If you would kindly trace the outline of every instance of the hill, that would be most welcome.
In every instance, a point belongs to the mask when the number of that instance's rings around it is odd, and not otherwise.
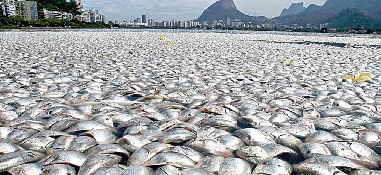
[[[342,11],[331,20],[329,24],[329,27],[334,27],[340,29],[380,29],[381,27],[381,23],[380,21],[373,18],[364,14],[364,13],[359,10],[355,9],[351,8],[353,9],[345,9]]]
[[[295,24],[304,26],[308,24],[313,24],[334,23],[339,26],[343,26],[346,20],[348,23],[351,18],[361,18],[361,20],[352,20],[353,26],[360,26],[372,21],[374,22],[381,21],[380,17],[381,15],[381,1],[379,0],[327,0],[323,6],[318,6],[314,4],[309,5],[306,10],[298,14],[289,16],[282,16],[274,18],[272,22],[274,23],[286,25],[293,25]],[[348,19],[344,19],[345,15],[350,15],[345,17]],[[354,9],[358,11],[356,13]],[[367,26],[373,26],[369,25]],[[378,25],[373,25],[374,26]]]
[[[208,21],[210,22],[214,20],[225,20],[228,18],[232,19],[232,20],[236,19],[240,19],[241,21],[250,22],[261,22],[268,21],[269,19],[265,17],[255,17],[247,15],[238,10],[233,0],[219,0],[207,8],[197,20],[198,21]]]
[[[280,16],[284,16],[295,15],[300,13],[304,11],[305,9],[306,11],[306,7],[304,7],[304,3],[302,2],[298,3],[292,3],[292,5],[288,8],[283,9]]]

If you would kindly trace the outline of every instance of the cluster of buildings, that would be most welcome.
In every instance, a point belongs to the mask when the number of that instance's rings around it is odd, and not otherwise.
[[[38,20],[39,12],[37,6],[37,1],[13,0],[0,0],[0,8],[2,8],[3,15],[9,17],[15,16],[19,16],[26,20]],[[83,5],[81,5],[81,0],[70,0],[70,2],[76,4],[80,13],[81,14],[73,16],[73,14],[66,12],[55,11],[51,11],[44,9],[42,11],[44,18],[69,19],[67,20],[78,19],[79,21],[90,22],[106,22],[106,17],[100,13],[95,9],[88,10],[84,10]]]
[[[250,22],[245,22],[240,20],[242,19],[232,19],[228,18],[225,20],[215,20],[212,22],[205,21],[201,22],[201,27],[215,28],[219,27],[223,27],[242,28],[248,28],[267,29],[310,29],[319,30],[328,26],[328,23],[321,24],[317,25],[307,24],[306,26],[296,25],[298,24],[290,25],[270,24],[271,23],[253,24]]]
[[[9,16],[7,17],[15,16],[19,16],[27,20],[37,20],[38,18],[38,12],[37,5],[36,1],[15,0],[14,0],[3,0],[0,3],[3,13],[4,16]]]
[[[142,17],[140,18],[136,18],[135,20],[131,21],[125,21],[127,20],[121,21],[115,21],[115,24],[119,24],[120,26],[127,27],[149,27],[168,28],[187,28],[199,26],[201,25],[201,23],[196,21],[180,21],[172,20],[157,22],[153,19],[148,19],[146,15],[142,15]]]
[[[234,28],[246,28],[269,29],[313,29],[318,30],[327,27],[328,23],[316,25],[309,24],[305,26],[295,25],[290,26],[274,24],[269,24],[265,23],[261,24],[253,24],[249,22],[245,22],[240,19],[234,19],[228,18],[224,20],[202,21],[201,22],[192,20],[188,21],[180,21],[172,20],[157,22],[153,19],[148,19],[146,15],[142,15],[142,18],[137,18],[132,21],[115,21],[115,24],[118,24],[123,27],[143,27],[166,28],[213,28],[220,28],[224,27],[229,28],[229,27]]]

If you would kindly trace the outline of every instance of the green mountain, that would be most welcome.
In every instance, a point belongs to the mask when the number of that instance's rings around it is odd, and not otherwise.
[[[214,20],[227,20],[225,19],[229,18],[232,20],[236,19],[240,19],[241,21],[258,23],[268,21],[269,19],[265,17],[255,17],[247,15],[238,10],[233,0],[219,0],[206,9],[202,14],[197,20],[198,21],[208,21],[210,22]]]
[[[362,29],[360,28],[367,29],[381,29],[381,21],[377,20],[370,16],[365,15],[364,13],[357,9],[345,9],[333,18],[331,20],[329,24],[329,27],[334,27],[340,29]]]
[[[273,23],[288,25],[293,25],[295,24],[304,26],[308,24],[336,23],[334,25],[343,26],[338,23],[345,23],[345,21],[349,22],[350,18],[362,18],[357,20],[352,20],[352,26],[361,26],[366,24],[364,23],[381,21],[381,0],[327,0],[323,6],[319,6],[312,4],[307,9],[300,13],[295,15],[277,17],[273,19]],[[350,15],[346,17],[348,19],[344,19],[345,15]],[[377,26],[377,24],[373,25],[366,25],[369,26]],[[356,13],[353,9],[357,9]],[[367,20],[369,22],[363,22]]]

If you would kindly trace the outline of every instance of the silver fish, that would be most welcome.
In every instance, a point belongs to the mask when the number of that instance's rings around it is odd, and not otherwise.
[[[14,167],[13,167],[6,171],[8,172],[15,175],[29,175],[34,174],[39,175],[43,173],[43,166],[39,164],[33,163],[27,163],[29,164],[24,164]]]
[[[254,146],[260,146],[271,143],[275,143],[275,142],[271,137],[257,129],[251,128],[245,128],[247,129],[243,129],[235,131],[234,134],[244,141],[247,145]]]
[[[196,163],[188,157],[182,154],[170,152],[164,152],[158,154],[148,161],[148,162],[144,164],[148,166],[157,165],[171,165],[175,167],[182,168],[191,168],[195,167]]]
[[[69,147],[68,150],[73,151],[83,152],[92,147],[97,145],[98,144],[94,138],[86,136],[80,136],[76,138],[71,142]]]
[[[96,130],[91,130],[84,133],[81,135],[89,136],[93,137],[98,143],[99,144],[110,144],[115,142],[116,138],[116,137],[110,130],[106,129],[94,129]]]
[[[157,154],[166,150],[170,148],[170,145],[158,142],[153,142],[146,145],[145,145],[134,152],[133,153],[129,158],[127,162],[127,165],[130,166],[141,166]]]
[[[95,173],[97,169],[103,167],[112,166],[119,163],[122,159],[122,157],[115,155],[105,154],[101,154],[103,155],[100,155],[87,159],[84,163],[80,168],[77,175],[89,175]]]
[[[44,167],[43,171],[43,175],[76,175],[76,172],[75,167],[71,166],[72,165],[60,164],[52,164],[54,165],[49,165]]]
[[[267,158],[269,159],[265,159],[258,163],[258,164],[255,168],[252,173],[257,174],[279,174],[290,175],[292,172],[292,168],[290,164],[280,159],[274,158]]]
[[[8,153],[5,154],[0,157],[0,171],[3,171],[9,168],[13,167],[27,163],[31,163],[35,162],[39,160],[45,156],[45,154],[38,152],[29,150],[27,151],[20,151]]]
[[[74,151],[59,151],[45,157],[39,161],[39,163],[46,166],[46,165],[57,164],[68,164],[78,166],[78,167],[83,165],[84,163],[89,157],[86,155],[85,154]]]
[[[162,166],[157,169],[154,174],[157,175],[178,175],[180,174],[180,170],[177,168],[173,166],[169,165],[164,165],[166,166]]]
[[[179,174],[182,175],[213,175],[213,174],[209,172],[202,169],[198,169],[194,168],[195,169],[188,169],[184,170]]]
[[[219,170],[218,173],[218,174],[223,175],[236,175],[247,174],[251,173],[252,168],[249,163],[241,159],[237,158],[227,158],[221,165]]]
[[[220,156],[207,156],[196,166],[200,168],[213,173],[217,173],[219,170],[222,163],[224,162],[225,158]]]
[[[153,175],[153,170],[151,168],[140,166],[129,166],[128,168],[123,171],[122,175]]]
[[[293,166],[293,168],[296,173],[305,174],[310,174],[323,175],[327,174],[334,175],[332,174],[339,175],[343,175],[347,174],[332,166],[324,163],[320,163],[312,162],[314,163],[306,162],[302,162],[304,163],[297,164]]]

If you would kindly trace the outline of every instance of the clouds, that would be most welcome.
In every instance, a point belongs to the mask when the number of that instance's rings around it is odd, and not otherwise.
[[[178,20],[189,20],[198,18],[205,9],[218,0],[82,0],[82,3],[86,9],[94,8],[100,10],[101,13],[105,14],[108,20],[131,20],[139,17],[143,14],[146,14],[148,18],[153,18],[158,21],[175,19]],[[327,0],[253,0],[234,0],[238,9],[249,15],[274,17],[279,15],[283,8],[289,7],[292,2],[304,2],[306,6],[312,3],[322,5]]]

